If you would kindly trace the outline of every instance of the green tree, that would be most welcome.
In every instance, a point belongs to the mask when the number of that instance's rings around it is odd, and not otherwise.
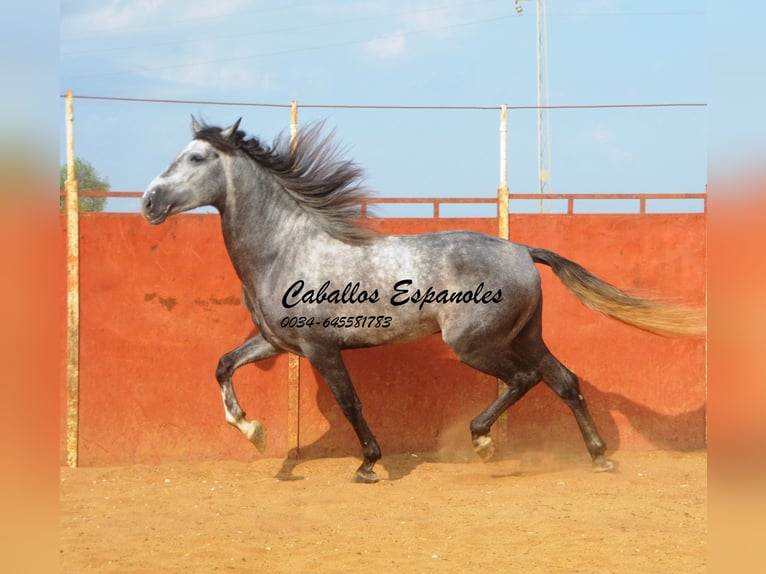
[[[78,189],[80,192],[85,191],[110,191],[110,186],[108,179],[101,177],[91,163],[86,160],[79,158],[75,158],[75,177],[78,182]],[[80,197],[79,202],[79,211],[98,212],[103,211],[106,203],[106,197]],[[67,175],[67,167],[65,163],[60,169],[60,189],[64,191]],[[60,201],[60,209],[64,210],[64,199],[62,195]]]

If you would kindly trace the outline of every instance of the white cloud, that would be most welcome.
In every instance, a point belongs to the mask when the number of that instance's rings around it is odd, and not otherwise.
[[[593,129],[589,135],[589,138],[599,143],[608,143],[612,138],[612,132],[610,128],[604,127],[598,127]]]
[[[217,0],[213,3],[206,0],[112,0],[108,1],[89,2],[85,9],[73,11],[62,19],[61,29],[65,35],[94,34],[107,33],[111,34],[124,32],[132,34],[141,33],[145,27],[159,28],[163,26],[177,28],[186,24],[223,17],[231,14],[247,4],[245,0]]]
[[[380,59],[400,58],[408,54],[415,42],[407,42],[411,35],[419,39],[442,38],[454,35],[459,28],[468,23],[479,21],[488,15],[492,16],[497,14],[498,2],[486,7],[480,2],[465,2],[465,0],[425,0],[415,3],[405,3],[388,0],[378,0],[366,2],[340,2],[316,4],[325,13],[329,11],[347,17],[352,16],[362,22],[376,22],[369,29],[377,29],[382,34],[363,43],[364,53],[370,57]]]
[[[235,51],[227,50],[223,52],[212,42],[196,42],[182,51],[168,54],[165,64],[161,61],[147,59],[147,56],[137,56],[131,68],[138,74],[144,77],[174,84],[196,87],[225,86],[230,89],[265,89],[270,83],[268,74],[258,72],[258,67],[247,61],[247,57],[241,50]]]
[[[268,76],[247,62],[248,50],[253,50],[249,42],[230,42],[221,30],[227,21],[232,23],[242,14],[241,7],[252,6],[243,0],[110,0],[98,2],[87,2],[87,7],[76,9],[71,7],[62,24],[63,53],[74,61],[79,57],[93,62],[100,67],[103,61],[107,69],[99,70],[93,75],[131,74],[154,81],[192,87],[226,86],[232,89],[261,89],[270,84]],[[92,48],[96,43],[106,47],[103,59],[99,60],[97,51]],[[109,35],[108,39],[92,40],[99,34]],[[82,43],[86,42],[84,51],[77,53]],[[211,29],[214,18],[216,27]]]
[[[364,48],[367,53],[381,59],[386,59],[399,57],[405,54],[406,50],[406,40],[404,34],[395,34],[374,39],[364,44]]]
[[[461,8],[460,4],[448,1],[437,1],[435,2],[422,2],[417,4],[418,8],[413,10],[414,4],[408,4],[408,8],[400,12],[399,19],[413,29],[428,31],[441,30],[461,23],[479,14],[477,5],[469,9]]]
[[[195,62],[187,66],[175,66],[164,69],[145,70],[139,73],[146,78],[159,80],[177,85],[195,87],[208,88],[212,86],[225,86],[231,90],[239,90],[243,89],[252,90],[268,88],[270,82],[267,76],[258,76],[249,69],[236,65],[224,65]]]

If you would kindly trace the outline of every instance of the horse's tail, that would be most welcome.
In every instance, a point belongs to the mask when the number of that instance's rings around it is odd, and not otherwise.
[[[567,288],[583,303],[590,308],[629,325],[663,336],[701,336],[706,332],[703,309],[672,305],[633,296],[601,280],[579,265],[553,252],[543,249],[529,247],[529,253],[534,261],[548,265]]]

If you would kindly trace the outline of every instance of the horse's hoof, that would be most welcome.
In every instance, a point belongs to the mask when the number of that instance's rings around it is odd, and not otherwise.
[[[367,470],[361,467],[356,471],[355,481],[359,483],[363,483],[367,484],[378,483],[379,479],[376,473],[372,470]]]
[[[244,423],[243,432],[250,442],[254,444],[259,453],[263,453],[265,449],[266,445],[267,431],[263,424],[255,420]]]
[[[598,456],[593,459],[593,472],[606,472],[610,471],[614,469],[614,463],[608,460],[602,456]]]
[[[493,457],[495,450],[494,440],[489,435],[482,435],[473,440],[474,450],[481,459],[482,461],[486,462]]]

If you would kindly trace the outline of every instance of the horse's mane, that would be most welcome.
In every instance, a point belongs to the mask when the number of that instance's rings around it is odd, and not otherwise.
[[[337,239],[350,244],[360,244],[368,242],[378,234],[360,222],[359,201],[371,196],[369,190],[362,186],[363,170],[352,161],[342,159],[338,146],[334,143],[332,135],[322,136],[323,122],[317,122],[299,130],[293,143],[282,134],[277,136],[271,146],[264,145],[255,137],[246,138],[246,133],[236,129],[227,137],[221,128],[204,125],[195,130],[194,137],[207,142],[220,151],[230,153],[239,150],[273,175],[287,194],[326,232]]]

